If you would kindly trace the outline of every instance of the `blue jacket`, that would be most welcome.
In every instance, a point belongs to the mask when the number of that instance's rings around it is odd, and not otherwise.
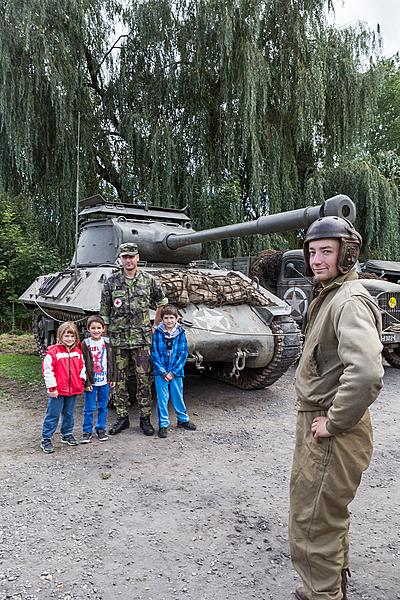
[[[184,329],[179,324],[177,334],[171,338],[166,332],[162,322],[155,330],[153,335],[151,353],[154,369],[155,376],[162,376],[169,372],[174,374],[177,377],[184,377],[184,366],[186,362],[188,354],[188,346]],[[168,337],[173,342],[169,353],[168,352],[167,341]]]

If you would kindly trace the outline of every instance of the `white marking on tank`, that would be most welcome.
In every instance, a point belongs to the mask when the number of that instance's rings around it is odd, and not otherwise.
[[[219,335],[231,329],[231,324],[228,318],[221,312],[216,309],[202,308],[193,313],[192,320],[194,326],[207,331],[212,335]],[[214,330],[220,328],[220,332]]]

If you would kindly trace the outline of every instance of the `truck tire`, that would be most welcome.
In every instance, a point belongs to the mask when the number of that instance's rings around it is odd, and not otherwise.
[[[383,352],[382,351],[383,356],[390,366],[395,368],[400,369],[400,347],[398,346],[396,347],[384,347]]]

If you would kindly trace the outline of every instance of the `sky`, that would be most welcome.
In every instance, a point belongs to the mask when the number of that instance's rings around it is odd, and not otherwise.
[[[400,0],[334,0],[335,12],[335,21],[338,26],[351,25],[358,21],[362,21],[366,22],[370,29],[376,30],[377,25],[379,22],[383,45],[383,55],[387,57],[391,56],[400,50]]]

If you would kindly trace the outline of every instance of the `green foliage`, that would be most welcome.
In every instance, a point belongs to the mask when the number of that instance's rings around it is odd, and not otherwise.
[[[0,377],[6,379],[21,381],[32,384],[42,382],[41,365],[41,359],[37,356],[6,354],[0,354]]]
[[[6,353],[33,355],[37,353],[34,337],[31,333],[18,335],[14,334],[5,333],[0,335],[0,347],[2,353]]]
[[[390,59],[380,63],[376,72],[378,85],[376,103],[372,106],[373,110],[370,129],[363,139],[353,141],[345,153],[336,156],[332,164],[327,161],[322,167],[309,175],[305,189],[307,202],[322,202],[326,197],[341,193],[349,195],[355,202],[357,207],[357,226],[363,237],[363,253],[366,258],[374,258],[399,260],[400,234],[400,68],[398,60]]]
[[[379,92],[373,125],[370,132],[368,148],[372,155],[380,151],[386,151],[393,152],[400,157],[400,59],[391,59],[383,62],[380,67],[382,82]]]
[[[71,249],[74,229],[73,196],[76,174],[76,144],[78,111],[84,111],[86,115],[84,132],[86,143],[82,150],[82,170],[88,175],[83,178],[83,193],[86,185],[97,186],[96,175],[91,163],[94,159],[93,149],[88,157],[86,148],[90,146],[100,130],[92,98],[88,91],[85,51],[90,46],[92,55],[99,57],[103,55],[110,27],[107,8],[113,10],[112,3],[93,0],[61,0],[56,2],[31,0],[0,0],[0,62],[1,66],[0,105],[0,127],[2,134],[0,149],[0,183],[2,188],[13,194],[29,193],[32,206],[46,217],[48,225],[62,247]]]
[[[357,215],[356,226],[363,237],[363,255],[368,258],[393,259],[398,260],[398,251],[400,240],[399,230],[400,214],[398,190],[395,184],[384,177],[381,171],[368,160],[359,157],[352,160],[344,160],[333,168],[321,170],[307,182],[306,197],[323,203],[324,198],[330,197],[339,193],[351,196],[357,207]]]
[[[0,194],[0,326],[15,329],[15,323],[26,315],[24,309],[16,304],[18,297],[34,279],[38,275],[57,269],[61,265],[57,249],[50,245],[56,243],[52,239],[47,246],[43,242],[41,230],[31,211],[29,201],[23,197],[12,198],[5,194]]]
[[[400,68],[398,60],[392,59],[381,62],[377,70],[379,84],[376,104],[371,127],[363,143],[350,147],[346,155],[339,157],[331,167],[319,170],[307,183],[307,195],[322,200],[324,196],[339,193],[348,194],[357,204],[357,226],[362,234],[364,241],[363,252],[365,257],[399,260],[400,233]]]
[[[400,58],[383,61],[380,67],[381,83],[373,122],[366,147],[369,159],[388,180],[392,181],[399,192],[400,188]]]
[[[375,40],[364,28],[335,30],[326,25],[326,8],[332,8],[332,0],[232,0],[150,0],[126,2],[119,0],[0,0],[0,77],[0,186],[14,194],[29,193],[32,209],[42,216],[63,255],[72,255],[76,161],[77,115],[81,113],[81,195],[91,195],[104,189],[124,200],[133,198],[162,206],[187,206],[197,229],[241,219],[254,219],[262,214],[304,206],[304,190],[309,176],[320,166],[333,166],[339,155],[358,139],[367,126],[376,88],[374,68],[361,72],[373,53]],[[248,239],[215,245],[210,252],[214,257],[224,252],[245,254],[257,250],[257,243]],[[126,32],[118,38],[113,31],[115,23]]]

